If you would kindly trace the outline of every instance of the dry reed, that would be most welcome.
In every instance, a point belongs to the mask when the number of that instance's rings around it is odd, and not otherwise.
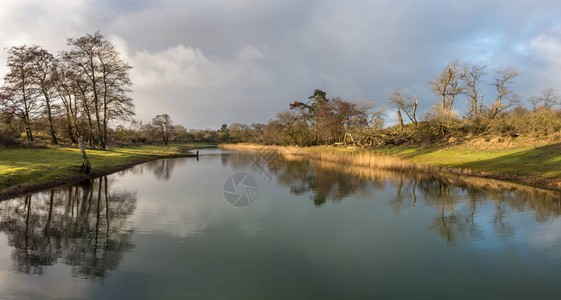
[[[561,185],[559,181],[551,178],[540,178],[529,176],[510,174],[497,173],[488,171],[479,171],[462,168],[454,168],[442,166],[411,162],[397,156],[389,154],[383,154],[361,149],[350,149],[327,147],[305,147],[283,146],[270,146],[254,144],[221,144],[218,148],[251,151],[275,151],[281,154],[288,159],[292,157],[304,157],[311,160],[315,160],[325,162],[329,162],[344,166],[355,166],[403,172],[420,172],[434,174],[450,174],[460,176],[465,176],[478,177],[486,179],[492,179],[549,188],[560,189]]]

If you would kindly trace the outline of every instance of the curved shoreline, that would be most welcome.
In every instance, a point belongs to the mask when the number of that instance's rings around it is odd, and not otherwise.
[[[221,144],[217,147],[224,149],[255,151],[277,151],[283,155],[302,156],[310,159],[324,161],[344,165],[368,167],[394,171],[410,171],[473,177],[496,180],[525,185],[533,187],[559,191],[561,190],[561,178],[552,178],[531,176],[508,173],[501,173],[489,171],[482,171],[465,168],[459,168],[413,162],[407,160],[397,155],[385,154],[380,154],[356,149],[349,151],[345,149],[321,146],[313,147],[272,146],[253,144]]]
[[[24,183],[11,186],[0,191],[0,201],[16,197],[46,189],[66,185],[73,184],[118,172],[143,163],[159,159],[188,157],[195,157],[198,155],[191,153],[180,153],[182,154],[156,155],[145,156],[136,160],[130,161],[125,163],[99,169],[92,169],[89,174],[78,174],[67,176],[61,178],[51,179],[43,181],[30,183]],[[194,150],[198,148],[193,148],[189,150]]]

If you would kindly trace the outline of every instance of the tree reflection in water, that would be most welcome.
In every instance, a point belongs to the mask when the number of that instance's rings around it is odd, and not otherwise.
[[[107,275],[107,271],[116,269],[124,253],[134,247],[131,241],[132,229],[129,218],[135,210],[136,198],[135,193],[121,192],[117,193],[110,191],[110,181],[106,176],[79,185],[66,187],[11,200],[0,202],[0,230],[6,234],[9,246],[14,247],[12,254],[15,271],[42,275],[45,267],[61,262],[72,267],[73,275],[87,278],[102,279]]]
[[[153,173],[155,177],[159,180],[168,180],[171,178],[174,168],[183,164],[187,161],[186,160],[178,159],[159,159],[157,160],[149,161],[139,166],[139,167],[146,168]]]
[[[488,179],[441,175],[437,174],[400,172],[360,167],[346,166],[320,161],[311,161],[301,157],[292,156],[270,155],[276,159],[263,162],[262,166],[256,167],[251,155],[246,153],[232,157],[228,161],[234,168],[242,168],[252,165],[256,172],[262,169],[271,174],[275,174],[279,184],[289,186],[292,194],[303,195],[308,193],[315,205],[320,206],[328,202],[338,202],[349,196],[359,192],[367,194],[372,193],[372,189],[381,191],[395,188],[395,193],[389,196],[389,206],[398,215],[403,207],[416,208],[419,200],[438,211],[428,228],[443,237],[447,244],[452,245],[460,239],[477,240],[483,237],[480,222],[489,222],[500,235],[507,237],[514,234],[515,228],[509,224],[507,216],[509,210],[524,211],[533,211],[537,221],[541,222],[556,218],[561,214],[561,196],[559,192],[540,189]],[[490,221],[487,215],[481,213],[488,201],[493,201],[495,210]]]
[[[312,199],[315,205],[320,206],[324,204],[328,201],[332,201],[336,202],[340,201],[346,197],[355,193],[359,190],[365,190],[365,181],[358,177],[346,176],[342,174],[335,173],[318,165],[306,160],[300,161],[286,161],[284,165],[276,173],[279,184],[289,185],[292,193],[296,195],[301,195],[307,193],[312,192]]]

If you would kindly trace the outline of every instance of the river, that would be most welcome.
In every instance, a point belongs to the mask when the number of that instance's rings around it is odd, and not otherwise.
[[[276,154],[261,154],[202,148],[200,158],[164,159],[141,164],[124,171],[77,185],[60,187],[0,202],[0,298],[5,299],[402,299],[558,299],[561,291],[561,202],[559,193],[492,181],[362,169],[297,159],[288,159]]]

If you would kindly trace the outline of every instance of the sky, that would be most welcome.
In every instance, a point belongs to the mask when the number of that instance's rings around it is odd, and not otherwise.
[[[389,107],[387,97],[398,87],[418,97],[421,112],[426,111],[439,99],[431,93],[427,82],[435,76],[451,61],[480,62],[488,65],[483,90],[485,103],[491,102],[494,96],[491,84],[495,70],[513,66],[521,75],[512,86],[523,100],[547,88],[561,89],[561,1],[519,0],[481,1],[437,1],[383,0],[379,1],[289,0],[163,0],[159,1],[139,0],[2,0],[0,7],[0,77],[6,73],[6,48],[23,44],[38,44],[54,53],[68,48],[66,39],[100,31],[134,68],[131,72],[137,119],[147,122],[157,114],[168,113],[176,124],[181,124],[189,129],[220,128],[220,124],[266,122],[297,100],[305,100],[316,89],[326,90],[328,98],[338,96],[352,102],[373,101],[376,108]],[[455,106],[458,111],[465,111],[466,102],[459,100]],[[392,123],[393,113],[388,111],[388,122]]]

